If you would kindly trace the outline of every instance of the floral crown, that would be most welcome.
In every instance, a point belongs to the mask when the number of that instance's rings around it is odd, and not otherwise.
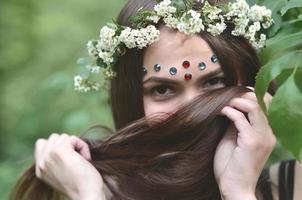
[[[263,32],[263,29],[267,29],[273,24],[272,11],[263,6],[255,5],[250,7],[245,0],[237,0],[231,3],[214,6],[210,5],[207,1],[199,0],[187,0],[185,3],[184,0],[156,0],[157,2],[153,10],[143,11],[141,7],[135,16],[131,16],[130,20],[134,28],[119,25],[118,23],[109,23],[101,28],[100,33],[100,38],[97,40],[92,40],[87,43],[87,47],[90,58],[88,62],[83,59],[79,59],[79,64],[85,65],[89,72],[84,75],[78,75],[74,77],[74,82],[75,90],[84,92],[99,90],[100,87],[106,87],[106,81],[116,77],[116,74],[111,67],[117,62],[119,57],[125,54],[126,50],[135,48],[142,49],[159,40],[160,31],[154,26],[160,21],[164,22],[166,26],[177,30],[188,35],[192,35],[198,33],[202,30],[208,32],[214,36],[220,35],[227,27],[227,25],[232,24],[233,29],[230,33],[235,36],[244,36],[257,51],[265,46],[266,36]],[[94,74],[100,74],[102,70],[103,79],[103,83],[90,80],[88,79]],[[203,6],[196,7],[197,2],[203,4]]]

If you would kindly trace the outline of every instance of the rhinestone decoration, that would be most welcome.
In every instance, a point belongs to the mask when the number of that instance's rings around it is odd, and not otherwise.
[[[154,66],[154,70],[157,72],[159,72],[161,68],[162,67],[158,64],[155,64]]]
[[[217,56],[215,55],[214,54],[211,58],[211,61],[214,63],[216,63],[218,60]]]
[[[143,67],[143,75],[146,75],[147,73],[147,68],[145,67]]]
[[[184,79],[188,81],[192,79],[192,75],[187,73],[188,74],[185,74],[184,78],[186,78]]]
[[[182,65],[183,65],[184,68],[189,68],[190,66],[190,62],[186,60],[187,61],[184,61]]]
[[[206,64],[203,62],[201,62],[201,64],[200,62],[198,66],[200,70],[205,70],[206,68]]]
[[[177,73],[177,69],[175,67],[171,67],[169,70],[169,72],[171,75],[175,75]]]

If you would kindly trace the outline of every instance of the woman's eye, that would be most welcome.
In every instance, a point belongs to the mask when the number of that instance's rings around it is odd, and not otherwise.
[[[166,85],[161,85],[159,86],[153,87],[150,92],[152,95],[159,96],[165,96],[173,94],[172,88]]]
[[[225,86],[225,78],[223,77],[217,77],[213,78],[205,82],[204,84],[206,87],[211,86],[209,87],[214,86],[221,85]]]

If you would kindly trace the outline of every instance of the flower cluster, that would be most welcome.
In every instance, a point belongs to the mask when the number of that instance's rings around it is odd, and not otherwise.
[[[158,17],[165,17],[163,18],[171,16],[178,10],[175,7],[171,6],[171,0],[163,0],[162,2],[154,6],[154,10],[156,13]]]
[[[84,77],[78,75],[74,77],[74,86],[76,91],[84,92],[93,91],[98,91],[100,87],[99,83],[92,82],[87,79],[88,78],[82,78]]]
[[[202,19],[200,18],[201,14],[193,10],[190,10],[185,13],[184,13],[180,19],[178,25],[177,23],[177,28],[179,31],[184,33],[190,35],[200,32],[202,30],[204,30],[204,27]]]
[[[108,24],[100,29],[100,38],[95,41],[89,41],[87,44],[88,54],[93,58],[94,63],[86,66],[91,73],[100,73],[101,68],[105,79],[113,79],[117,74],[112,70],[112,66],[117,62],[118,58],[124,54],[127,49],[137,48],[142,49],[159,40],[160,31],[154,25],[162,20],[166,26],[175,29],[188,35],[192,35],[201,31],[206,31],[215,36],[222,34],[226,29],[228,24],[233,24],[234,28],[230,33],[235,36],[242,36],[249,40],[252,46],[256,49],[262,49],[265,45],[266,35],[261,32],[262,28],[267,29],[273,24],[272,11],[263,6],[254,5],[250,7],[245,0],[236,0],[236,2],[223,5],[215,6],[210,5],[207,1],[199,0],[198,2],[204,5],[199,8],[189,5],[181,6],[179,3],[180,0],[163,0],[154,6],[152,11],[140,11],[133,18],[133,24],[134,28],[127,27],[116,24]],[[88,79],[78,75],[74,79],[75,89],[81,91],[85,91],[98,90],[99,84],[94,82],[88,81]],[[195,0],[189,0],[186,2],[191,2]]]
[[[229,12],[224,15],[228,20],[232,20],[235,25],[235,29],[232,32],[233,35],[238,36],[243,36],[248,39],[255,49],[260,49],[264,47],[266,39],[266,35],[262,34],[258,34],[262,27],[267,30],[273,23],[272,15],[272,11],[268,9],[264,6],[255,5],[250,7],[245,0],[238,0],[234,3],[229,3],[229,9],[228,7]]]
[[[126,46],[128,48],[137,48],[141,49],[159,40],[159,34],[160,34],[159,30],[157,30],[155,26],[151,25],[150,25],[145,28],[137,30],[136,29],[132,29],[128,27],[126,27],[126,29],[121,32],[120,38],[120,42],[123,42]]]
[[[100,61],[102,66],[94,66],[89,65],[85,66],[89,69],[90,73],[100,73],[101,67],[104,67],[103,74],[105,79],[111,79],[116,77],[116,73],[113,71],[111,66],[115,63],[116,59],[119,55],[118,49],[123,49],[125,45],[129,49],[133,48],[137,48],[141,49],[159,40],[159,32],[154,25],[149,25],[145,28],[137,29],[132,29],[126,26],[121,32],[118,36],[117,33],[119,31],[117,26],[110,24],[113,28],[108,26],[104,26],[100,31],[100,39],[96,41],[88,41],[87,46],[88,54],[95,59],[95,65]],[[88,78],[85,78],[80,75],[76,75],[74,79],[75,90],[85,92],[99,90],[100,84],[92,81],[88,81]]]

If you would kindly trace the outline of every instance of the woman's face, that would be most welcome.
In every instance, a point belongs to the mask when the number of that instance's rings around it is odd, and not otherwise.
[[[188,102],[198,95],[208,90],[225,86],[223,73],[220,65],[218,61],[215,62],[214,54],[207,42],[197,35],[189,36],[164,26],[161,29],[160,40],[147,48],[144,55],[143,65],[147,70],[147,71],[143,78],[143,87],[144,92],[143,96],[145,115],[148,116],[155,113],[172,113],[176,111],[176,107],[180,105]]]

